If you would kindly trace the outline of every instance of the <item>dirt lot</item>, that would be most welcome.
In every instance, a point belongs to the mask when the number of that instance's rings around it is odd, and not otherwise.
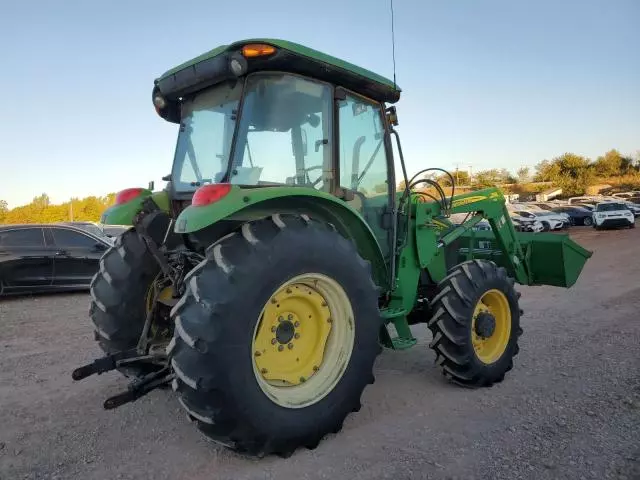
[[[69,377],[72,369],[98,354],[87,318],[88,295],[80,294],[1,300],[0,317],[0,479],[232,479],[347,478],[351,480],[387,478],[530,479],[640,479],[640,235],[640,229],[602,232],[574,227],[573,237],[595,252],[578,284],[569,290],[546,287],[521,288],[524,333],[516,366],[504,383],[488,390],[472,391],[448,385],[433,364],[434,355],[427,347],[430,337],[426,328],[416,328],[421,345],[407,352],[384,352],[377,362],[377,381],[365,392],[363,410],[349,417],[341,433],[326,438],[315,451],[300,450],[287,460],[269,457],[259,461],[237,456],[205,440],[188,421],[171,391],[157,391],[138,401],[111,412],[102,409],[103,400],[123,388],[127,382],[113,372],[75,383]]]

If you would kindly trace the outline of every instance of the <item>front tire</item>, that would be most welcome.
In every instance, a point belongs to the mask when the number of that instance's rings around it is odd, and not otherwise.
[[[442,367],[442,373],[453,382],[466,387],[487,387],[503,380],[506,373],[512,369],[514,356],[519,352],[518,339],[522,333],[520,325],[519,293],[514,289],[514,280],[507,276],[506,270],[489,261],[471,260],[454,267],[449,275],[438,284],[439,293],[432,299],[434,315],[427,324],[434,337],[430,345],[437,355],[436,363]]]
[[[338,432],[348,414],[360,409],[360,398],[366,386],[374,381],[372,367],[381,348],[377,340],[382,319],[378,307],[378,289],[372,279],[370,264],[360,257],[354,245],[329,226],[302,216],[274,215],[270,218],[249,223],[209,247],[206,259],[188,274],[186,293],[172,311],[175,327],[174,337],[168,350],[176,377],[173,386],[182,405],[201,431],[210,438],[234,450],[260,456],[272,453],[287,457],[300,446],[314,448],[327,433]]]
[[[583,222],[584,226],[590,226],[594,223],[593,222],[592,218],[588,217],[584,217]]]

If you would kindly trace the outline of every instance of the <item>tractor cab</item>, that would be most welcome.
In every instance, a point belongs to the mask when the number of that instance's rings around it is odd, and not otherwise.
[[[391,210],[395,188],[393,161],[385,103],[399,100],[399,89],[390,81],[364,69],[294,43],[275,40],[237,42],[214,50],[166,73],[156,80],[152,98],[158,114],[168,121],[180,124],[170,181],[172,198],[189,200],[200,187],[224,183],[246,187],[295,187],[318,190],[339,198],[358,211],[374,231],[386,255],[389,249],[389,229],[382,226],[382,217]]]

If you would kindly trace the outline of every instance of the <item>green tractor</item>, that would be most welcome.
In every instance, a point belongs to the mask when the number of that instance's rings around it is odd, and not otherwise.
[[[401,95],[394,82],[362,68],[295,43],[269,39],[254,39],[221,46],[169,71],[156,80],[151,97],[158,116],[179,126],[173,166],[164,190],[153,192],[153,187],[124,189],[102,217],[103,224],[132,225],[104,255],[91,285],[90,318],[104,356],[74,371],[74,380],[116,369],[132,379],[127,390],[104,401],[108,410],[135,400],[155,388],[171,386],[188,416],[206,436],[234,450],[258,456],[269,454],[288,456],[299,447],[315,448],[326,434],[340,430],[347,415],[360,409],[364,387],[374,382],[373,364],[384,347],[401,351],[417,344],[410,325],[425,322],[432,333],[435,361],[447,379],[465,387],[488,387],[502,380],[512,368],[522,330],[519,295],[513,284],[573,286],[591,254],[565,235],[516,233],[500,190],[492,188],[451,196],[427,174],[447,172],[429,167],[408,178],[396,127],[398,123],[395,106]],[[487,218],[492,231],[477,231],[472,227]],[[394,145],[402,171],[399,179],[394,171]],[[450,220],[453,213],[467,213],[465,221],[458,224]],[[437,194],[423,193],[425,185]]]

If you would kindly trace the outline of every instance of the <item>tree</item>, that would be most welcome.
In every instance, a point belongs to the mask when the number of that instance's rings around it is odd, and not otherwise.
[[[4,223],[4,220],[8,211],[9,211],[7,202],[4,200],[0,200],[0,223]]]
[[[80,199],[76,197],[69,202],[57,205],[51,204],[48,194],[44,193],[33,199],[31,203],[8,210],[6,202],[0,200],[0,223],[16,223],[20,224],[29,223],[52,223],[71,220],[71,212],[73,212],[73,220],[80,221],[98,221],[103,211],[114,203],[115,198],[115,194],[109,194],[103,197],[92,196]]]
[[[529,167],[521,167],[516,172],[518,183],[529,183],[531,180],[530,170]]]
[[[563,189],[563,193],[569,195],[580,195],[585,193],[587,187],[593,183],[595,176],[594,169],[587,158],[571,153],[566,153],[551,160],[545,160],[536,165],[536,181],[540,181],[551,182],[555,185]]]
[[[459,170],[450,172],[454,180],[456,186],[466,185],[470,185],[470,178],[468,172],[463,170]],[[451,186],[451,180],[448,174],[442,174],[435,179],[442,186]]]
[[[625,168],[623,168],[623,157],[617,150],[613,149],[607,152],[606,152],[604,156],[599,156],[596,160],[594,164],[595,173],[599,176],[604,177],[613,177],[624,173]]]

